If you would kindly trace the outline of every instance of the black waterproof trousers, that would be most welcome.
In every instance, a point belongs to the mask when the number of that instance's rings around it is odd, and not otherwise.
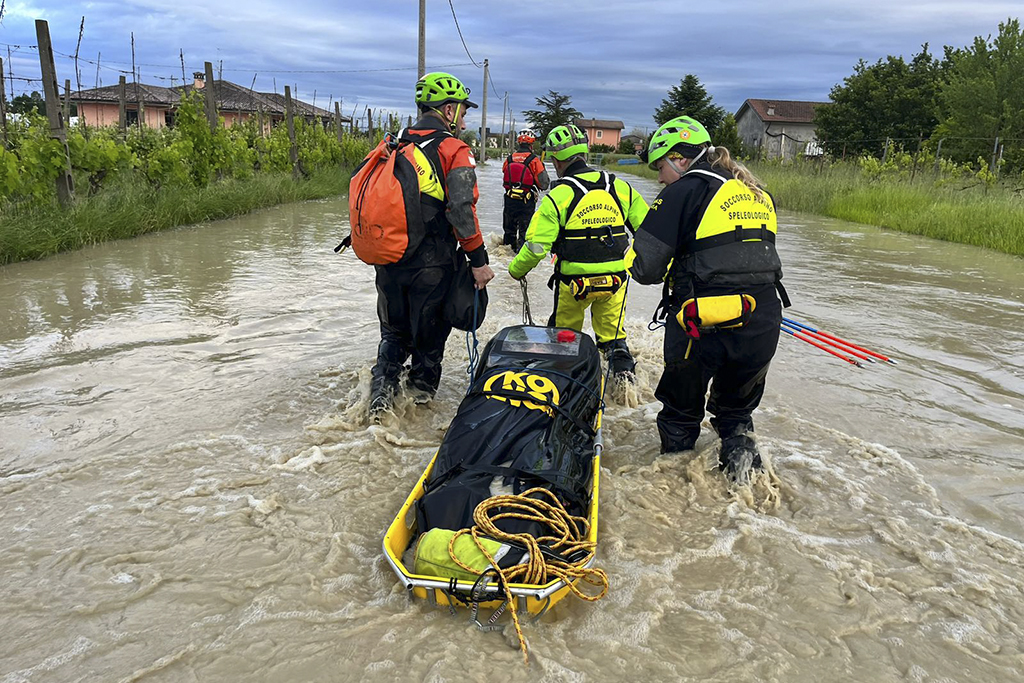
[[[662,453],[692,449],[700,433],[705,411],[705,398],[709,381],[712,389],[706,407],[712,415],[711,424],[722,438],[753,431],[752,412],[759,404],[764,392],[765,379],[779,340],[782,307],[773,289],[755,294],[757,305],[749,323],[743,328],[704,333],[699,340],[694,340],[687,359],[687,347],[690,339],[674,317],[670,317],[666,327],[664,346],[665,368],[655,393],[656,398],[664,404],[657,418]]]
[[[533,197],[528,201],[524,201],[505,196],[504,200],[503,221],[503,244],[511,245],[514,251],[518,251],[525,241],[526,232],[535,210],[536,201]]]
[[[377,361],[372,371],[372,384],[396,388],[405,361],[411,356],[412,360],[408,381],[411,386],[433,395],[439,384],[445,343],[452,329],[443,319],[443,305],[451,285],[454,268],[447,266],[413,268],[379,265],[376,269],[376,286],[378,294],[378,314],[381,330],[381,341],[378,348]]]

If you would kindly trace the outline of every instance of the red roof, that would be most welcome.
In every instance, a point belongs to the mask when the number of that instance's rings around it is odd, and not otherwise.
[[[792,123],[812,123],[816,107],[830,103],[817,102],[755,99],[747,99],[736,113],[736,118],[739,119],[745,108],[750,107],[763,122]]]

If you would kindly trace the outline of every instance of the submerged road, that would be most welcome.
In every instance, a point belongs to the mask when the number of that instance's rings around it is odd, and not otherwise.
[[[792,338],[783,338],[756,421],[760,442],[775,475],[744,491],[730,491],[715,468],[717,442],[706,430],[693,457],[658,457],[653,390],[661,371],[661,334],[645,328],[659,291],[632,285],[628,315],[631,346],[639,359],[639,385],[607,413],[598,562],[610,574],[611,594],[596,605],[568,599],[527,632],[533,665],[525,671],[510,634],[481,633],[447,612],[409,603],[380,553],[382,533],[433,453],[465,390],[465,339],[451,336],[439,398],[425,407],[400,400],[394,417],[370,428],[364,420],[370,370],[378,338],[372,268],[330,250],[347,230],[346,201],[337,199],[277,207],[232,220],[184,228],[0,269],[0,565],[4,586],[0,616],[0,681],[484,680],[494,675],[513,680],[887,681],[1020,680],[1024,655],[1024,285],[1019,258],[828,219],[782,213],[779,242],[795,317],[899,358],[900,365],[857,369]],[[519,286],[499,271],[482,337],[520,320]],[[494,240],[500,231],[500,167],[480,168],[482,225]],[[535,318],[544,319],[551,307],[544,265],[530,283]],[[506,249],[493,249],[497,272],[510,260]],[[658,192],[651,181],[635,181],[649,200]]]

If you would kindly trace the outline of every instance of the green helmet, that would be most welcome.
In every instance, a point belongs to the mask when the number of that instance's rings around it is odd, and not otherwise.
[[[450,102],[464,103],[468,108],[479,106],[469,100],[469,90],[457,78],[450,74],[442,72],[427,73],[417,81],[415,88],[415,102],[420,105],[439,107]]]
[[[549,132],[542,147],[543,151],[550,152],[556,160],[564,161],[577,154],[585,154],[589,151],[587,135],[574,124],[557,126]]]
[[[647,163],[652,169],[656,169],[656,162],[678,146],[698,148],[705,144],[710,144],[711,138],[704,126],[694,119],[687,116],[680,116],[672,119],[660,126],[652,136],[648,144],[648,148],[641,156],[642,160]]]

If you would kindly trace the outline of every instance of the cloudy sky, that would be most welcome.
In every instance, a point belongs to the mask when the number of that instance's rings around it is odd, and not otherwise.
[[[474,61],[490,60],[489,126],[500,128],[505,91],[518,120],[548,89],[566,93],[586,116],[624,120],[627,128],[651,126],[651,115],[667,91],[687,73],[697,74],[717,103],[734,112],[747,97],[823,101],[861,57],[870,62],[891,53],[908,57],[927,41],[936,55],[944,45],[965,46],[976,36],[994,34],[1000,21],[1020,15],[1021,1],[975,0],[865,0],[843,3],[784,0],[773,2],[688,3],[675,0],[592,1],[588,2],[453,0],[462,33]],[[324,105],[341,97],[347,114],[368,106],[410,114],[417,56],[417,0],[227,0],[217,3],[206,0],[8,0],[0,31],[0,53],[7,72],[8,54],[16,78],[39,78],[34,19],[48,20],[55,52],[74,54],[82,15],[86,16],[79,61],[82,88],[116,83],[121,69],[130,73],[132,31],[143,82],[170,86],[182,82],[179,50],[183,50],[188,77],[208,60],[221,67],[225,79],[266,91],[292,84],[302,99]],[[427,0],[427,69],[451,71],[471,87],[474,101],[483,97],[482,70],[471,64],[456,30],[448,0]],[[56,54],[58,79],[75,78],[72,59]],[[39,84],[15,79],[14,92],[40,88]],[[479,113],[468,123],[479,126]]]

